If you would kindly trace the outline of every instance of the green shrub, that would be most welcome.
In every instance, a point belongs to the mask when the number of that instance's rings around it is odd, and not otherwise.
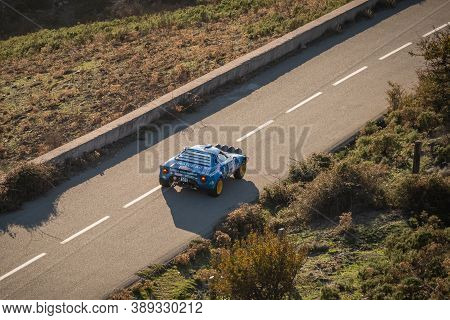
[[[419,44],[419,52],[413,54],[425,58],[425,68],[418,71],[419,82],[415,89],[415,93],[407,93],[397,84],[390,83],[391,87],[388,93],[389,110],[388,119],[389,122],[414,128],[422,132],[430,133],[444,125],[447,131],[449,128],[450,114],[449,110],[450,100],[448,92],[450,91],[450,31],[445,30],[435,33],[432,37],[422,40]]]
[[[449,164],[450,162],[450,141],[449,136],[445,136],[441,138],[443,139],[439,139],[438,138],[437,143],[432,143],[432,154],[434,161],[434,165],[439,166],[445,166]]]
[[[332,286],[326,286],[322,288],[320,294],[320,299],[323,300],[340,300],[339,290],[336,288]]]
[[[450,177],[443,177],[437,174],[426,175],[422,174],[418,175],[406,173],[397,174],[387,186],[386,194],[391,206],[410,212],[418,214],[424,211],[426,211],[437,216],[447,225],[450,223],[449,211],[450,205]]]
[[[0,178],[0,213],[16,209],[25,201],[32,199],[52,188],[59,178],[59,173],[55,167],[51,165],[42,164],[24,163],[11,170],[7,174]]]
[[[382,130],[376,131],[373,134],[360,136],[356,141],[355,146],[349,153],[349,157],[353,162],[370,161],[379,164],[384,164],[401,169],[408,169],[412,166],[413,148],[414,141],[419,140],[421,136],[414,130],[406,130],[398,125],[394,127],[390,126]]]
[[[390,88],[387,93],[388,95],[389,111],[386,117],[386,122],[393,126],[400,125],[404,128],[411,128],[423,132],[430,133],[443,124],[443,116],[429,105],[423,103],[422,99],[420,99],[418,89],[416,92],[408,93],[397,84],[389,82]]]
[[[147,268],[138,272],[137,275],[143,278],[150,280],[152,280],[157,277],[163,274],[167,269],[168,268],[164,265],[160,264],[155,264],[151,265]]]
[[[422,40],[419,44],[420,51],[416,55],[422,56],[425,60],[425,67],[418,72],[419,82],[416,91],[416,97],[419,104],[423,105],[444,116],[444,120],[448,131],[449,125],[450,115],[449,111],[450,101],[449,91],[450,93],[450,32],[448,28],[436,33],[430,38]]]
[[[245,204],[231,212],[219,226],[218,230],[227,234],[231,237],[232,240],[241,239],[245,237],[252,232],[256,232],[260,233],[264,231],[265,219],[261,206],[256,205]]]
[[[368,121],[360,131],[358,139],[359,138],[362,136],[366,136],[374,134],[376,132],[377,132],[382,129],[382,126],[380,124],[375,121]]]
[[[219,297],[227,297],[233,299],[282,299],[293,293],[295,289],[294,280],[303,262],[306,255],[304,250],[298,251],[292,243],[285,237],[279,238],[272,233],[267,232],[262,235],[253,233],[249,235],[246,239],[235,243],[230,251],[226,250],[222,250],[218,258],[213,263],[213,267],[217,270],[218,276],[212,284],[212,291]]]
[[[427,224],[415,230],[409,230],[390,236],[386,241],[386,261],[379,261],[359,273],[362,284],[362,292],[370,299],[447,299],[450,293],[450,286],[448,281],[450,238],[450,228],[440,229],[434,224]]]

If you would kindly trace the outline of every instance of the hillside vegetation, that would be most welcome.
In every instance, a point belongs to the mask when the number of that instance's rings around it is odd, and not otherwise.
[[[122,17],[158,12],[163,10],[174,9],[198,4],[204,2],[201,0],[9,0],[4,3],[0,3],[0,39],[4,39],[15,36],[37,31],[41,27],[49,29],[72,26],[81,23],[85,23],[95,21],[104,21]]]
[[[0,41],[0,170],[6,172],[22,161],[31,159],[97,128],[190,81],[266,43],[278,36],[292,30],[325,14],[350,1],[348,0],[203,0],[194,2],[191,6],[144,15],[78,25],[50,30],[44,30]]]
[[[450,177],[448,171],[449,153],[449,113],[450,33],[446,31],[420,43],[420,54],[425,58],[426,66],[418,72],[418,86],[410,93],[393,83],[388,93],[389,110],[382,121],[368,123],[361,131],[355,144],[336,154],[316,154],[304,161],[292,164],[288,177],[266,187],[256,203],[244,205],[229,214],[217,227],[212,240],[197,240],[167,265],[151,266],[138,274],[142,279],[130,287],[112,294],[111,299],[283,299],[448,299],[450,295]],[[419,173],[411,174],[414,141],[422,141],[423,151]]]

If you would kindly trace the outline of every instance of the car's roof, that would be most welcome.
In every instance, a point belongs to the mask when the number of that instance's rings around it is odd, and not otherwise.
[[[219,149],[214,147],[210,145],[197,145],[187,148],[190,149],[207,153],[217,155],[220,151]]]

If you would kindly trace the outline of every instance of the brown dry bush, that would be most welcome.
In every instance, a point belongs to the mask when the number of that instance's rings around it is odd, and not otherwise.
[[[231,238],[228,234],[221,231],[216,231],[213,238],[214,240],[214,245],[217,247],[228,247],[232,242]]]
[[[218,297],[224,297],[234,299],[282,299],[294,294],[295,289],[294,280],[306,256],[306,250],[302,249],[298,250],[286,237],[280,238],[269,232],[262,234],[251,233],[246,239],[235,243],[231,250],[222,250],[218,258],[213,261],[213,267],[217,270],[218,276],[211,284],[211,289],[214,295]]]
[[[273,212],[275,212],[284,207],[288,206],[291,202],[295,200],[296,195],[301,187],[299,184],[294,183],[290,183],[287,181],[277,181],[272,183],[264,188],[260,196],[259,200],[262,205],[263,206]]]
[[[289,169],[288,180],[291,182],[309,182],[313,180],[319,173],[328,169],[333,165],[334,160],[332,154],[319,153],[311,155],[307,160],[303,161],[296,162],[291,165]]]
[[[341,235],[346,234],[353,231],[353,223],[352,214],[351,212],[347,212],[340,215],[339,220],[339,224],[334,228],[333,233],[336,235]]]
[[[297,198],[281,215],[285,219],[290,219],[292,222],[301,224],[315,218],[333,219],[343,212],[350,211],[354,213],[368,208],[379,207],[383,206],[385,202],[383,186],[387,175],[387,170],[385,166],[368,163],[355,164],[344,162],[340,162],[331,169],[320,174],[311,182],[307,184]]]
[[[217,276],[217,271],[213,269],[209,269],[204,268],[197,270],[198,271],[194,274],[193,278],[196,282],[196,283],[202,287],[207,287],[212,280]]]
[[[241,239],[247,236],[249,233],[254,232],[260,233],[264,231],[265,219],[263,211],[260,205],[243,204],[242,206],[238,208],[231,212],[219,226],[217,230],[222,232],[228,234],[232,240]]]
[[[209,257],[210,253],[210,241],[205,239],[199,239],[197,240],[193,240],[185,251],[175,257],[172,261],[174,264],[180,267],[186,267],[192,263],[195,263],[198,258],[203,257]]]
[[[16,209],[25,201],[32,199],[52,188],[60,177],[58,171],[54,166],[46,164],[41,164],[26,163],[19,165],[2,177],[0,177],[0,213]]]
[[[120,289],[116,290],[108,296],[108,300],[131,300],[135,299],[133,292],[129,289]]]

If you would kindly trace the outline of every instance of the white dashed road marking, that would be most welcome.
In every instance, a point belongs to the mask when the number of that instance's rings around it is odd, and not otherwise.
[[[295,110],[305,104],[317,97],[321,95],[323,93],[321,92],[317,92],[317,93],[306,99],[301,102],[288,110],[284,113],[289,113]]]
[[[343,78],[334,83],[333,82],[333,86],[336,86],[352,77],[368,68],[369,67],[365,66],[357,70]]]
[[[422,34],[422,37],[426,37],[444,28],[448,25],[450,24],[448,23],[447,23],[443,25],[434,29],[429,32],[424,34],[423,36]]]
[[[47,254],[45,253],[41,253],[41,254],[35,257],[28,261],[16,268],[12,270],[4,275],[0,277],[0,281],[1,281],[13,274],[20,270],[24,268],[41,258]]]
[[[379,58],[379,60],[383,60],[392,55],[409,46],[413,43],[411,42],[409,42],[404,45],[394,50]]]
[[[140,196],[134,200],[130,202],[123,206],[124,210],[125,209],[129,207],[143,199],[156,191],[162,188],[160,187],[162,186],[157,186],[146,193]]]
[[[243,140],[247,138],[258,131],[269,125],[274,122],[274,120],[270,120],[256,128],[255,130],[251,131],[245,135],[236,140],[237,142],[241,142]]]
[[[105,216],[105,217],[101,219],[87,227],[75,234],[61,242],[60,243],[60,244],[64,244],[70,241],[84,233],[93,228],[99,224],[110,218],[110,216]]]

